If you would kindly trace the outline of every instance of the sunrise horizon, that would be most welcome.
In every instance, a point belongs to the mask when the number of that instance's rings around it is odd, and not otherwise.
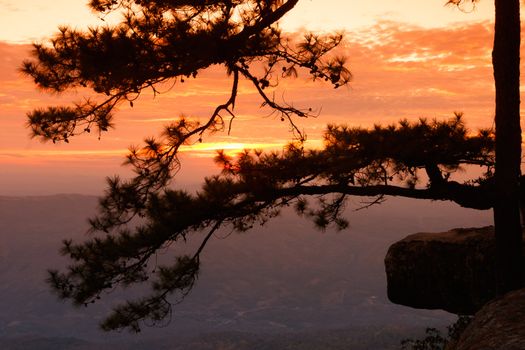
[[[283,83],[275,90],[280,99],[304,109],[311,108],[320,116],[313,119],[296,121],[308,138],[307,146],[320,147],[323,133],[328,123],[342,123],[360,127],[372,127],[375,123],[389,124],[405,119],[415,121],[421,118],[444,120],[453,117],[454,112],[464,112],[466,125],[472,130],[491,127],[493,111],[493,90],[490,60],[492,13],[485,4],[466,14],[452,7],[435,6],[440,15],[454,13],[455,22],[444,21],[441,27],[434,21],[423,27],[425,15],[420,20],[398,21],[399,13],[381,17],[381,12],[375,14],[366,6],[359,11],[368,13],[366,23],[346,28],[345,41],[339,52],[348,56],[353,79],[349,86],[335,90],[323,82],[311,82],[303,75]],[[144,138],[158,136],[163,126],[183,115],[204,120],[215,105],[225,98],[224,90],[230,89],[222,67],[213,67],[198,78],[169,87],[156,97],[147,94],[136,101],[133,108],[125,105],[120,107],[115,117],[115,129],[103,134],[98,141],[96,135],[75,137],[69,144],[54,145],[29,138],[29,130],[24,127],[26,113],[33,109],[80,99],[83,93],[67,94],[58,98],[36,89],[28,78],[18,72],[22,61],[29,58],[31,47],[27,42],[34,40],[29,33],[23,44],[6,42],[4,33],[0,38],[0,50],[4,57],[0,67],[3,85],[0,91],[5,126],[0,147],[0,162],[10,169],[8,174],[4,170],[2,182],[7,183],[34,163],[46,176],[67,177],[67,167],[55,173],[42,161],[46,159],[52,164],[75,157],[85,161],[84,168],[96,167],[97,157],[115,160],[120,153],[121,159],[110,166],[108,161],[102,161],[109,170],[104,176],[120,173],[129,175],[128,171],[120,167],[129,146],[139,146]],[[208,157],[211,165],[209,169],[221,170],[211,164],[216,150],[227,149],[230,154],[248,149],[279,150],[294,138],[289,126],[274,117],[267,108],[261,108],[256,92],[244,84],[241,88],[230,133],[225,131],[204,138],[202,144],[193,146],[197,158]],[[289,36],[295,37],[307,28],[318,29],[319,23],[324,22],[323,11],[317,11],[313,19],[308,16],[318,4],[314,1],[302,4],[283,27],[289,30],[302,30]],[[191,168],[191,156],[182,165]],[[330,30],[343,19],[330,22]],[[402,3],[401,10],[410,5],[410,1]],[[416,5],[413,13],[421,13]],[[192,147],[186,147],[185,152],[191,152]],[[42,182],[34,188],[45,186]],[[43,28],[52,26],[46,22]]]
[[[285,18],[282,26],[293,38],[307,30],[327,32],[340,28],[345,29],[345,40],[339,51],[348,57],[353,78],[349,85],[335,90],[325,82],[311,82],[304,74],[293,80],[284,81],[274,90],[278,99],[304,109],[312,108],[319,117],[312,119],[297,119],[297,123],[307,137],[306,147],[321,147],[323,133],[327,124],[346,124],[357,127],[371,127],[376,124],[392,124],[404,118],[415,122],[420,118],[445,120],[453,117],[455,112],[463,112],[466,126],[473,131],[492,126],[494,103],[490,52],[492,44],[493,9],[483,1],[474,9],[462,11],[437,1],[427,13],[413,1],[401,1],[396,9],[385,3],[384,7],[344,3],[342,9],[353,8],[350,18],[339,16],[327,21],[329,7],[315,1],[303,1]],[[4,58],[0,63],[0,101],[4,122],[4,134],[0,149],[0,162],[3,166],[1,194],[18,192],[9,183],[19,183],[33,164],[43,176],[20,187],[20,193],[46,188],[46,183],[59,182],[57,178],[68,179],[80,170],[68,172],[67,163],[72,161],[93,178],[83,178],[76,188],[49,187],[47,193],[74,191],[86,186],[93,192],[93,181],[97,182],[100,194],[103,189],[104,177],[113,175],[130,176],[129,169],[120,167],[130,146],[139,147],[145,137],[158,137],[165,125],[183,115],[205,121],[215,106],[224,100],[230,87],[223,68],[213,67],[183,84],[169,85],[155,97],[147,92],[134,103],[134,108],[122,104],[114,117],[115,128],[101,135],[85,135],[74,137],[69,144],[54,145],[31,139],[25,116],[30,110],[56,104],[65,104],[82,99],[86,92],[67,93],[62,96],[54,96],[38,90],[19,70],[23,61],[30,58],[30,42],[35,40],[35,33],[55,31],[61,20],[50,15],[44,22],[32,21],[33,32],[11,30],[18,38],[9,42],[7,32],[0,30],[0,51]],[[286,122],[282,122],[267,108],[263,108],[255,90],[242,83],[231,129],[204,138],[201,143],[184,147],[184,153],[209,160],[208,175],[219,171],[212,160],[217,150],[226,149],[231,156],[245,149],[280,150],[295,138]],[[70,13],[78,28],[111,20],[100,21],[83,5],[82,12],[77,5],[63,3],[65,13]],[[4,7],[10,21],[29,12],[30,0],[15,5]],[[192,156],[186,157],[183,166],[193,169]],[[107,169],[106,173],[92,172],[90,168]],[[41,12],[51,11],[54,7],[42,7]],[[351,22],[352,15],[357,17],[356,23]],[[327,23],[325,31],[319,27]],[[36,41],[50,36],[46,34]],[[334,6],[342,3],[334,1]],[[402,20],[403,12],[407,20]]]

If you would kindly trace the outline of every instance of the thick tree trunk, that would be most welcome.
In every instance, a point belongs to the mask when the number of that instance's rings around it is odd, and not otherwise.
[[[503,294],[511,290],[519,288],[523,283],[523,259],[519,204],[519,183],[521,156],[520,99],[519,91],[520,59],[520,5],[519,0],[495,0],[495,10],[496,16],[494,46],[492,55],[496,93],[496,110],[495,114],[496,134],[496,171],[495,175],[496,189],[496,200],[494,208],[494,216],[496,235],[498,278],[498,294]]]

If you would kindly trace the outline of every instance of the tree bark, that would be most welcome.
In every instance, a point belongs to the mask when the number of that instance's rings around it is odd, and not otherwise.
[[[520,69],[520,5],[519,0],[495,0],[495,33],[492,60],[494,72],[496,99],[495,123],[496,127],[496,161],[495,184],[496,194],[494,210],[494,216],[497,252],[496,257],[498,276],[498,294],[502,295],[507,292],[521,287],[523,283],[523,262],[521,226],[520,222],[519,183],[521,156],[520,99],[519,91]]]

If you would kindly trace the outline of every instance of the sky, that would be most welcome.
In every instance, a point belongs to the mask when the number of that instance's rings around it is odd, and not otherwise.
[[[376,123],[391,123],[403,118],[414,120],[421,118],[449,118],[456,112],[463,112],[471,129],[492,126],[494,96],[490,58],[492,39],[493,5],[491,1],[482,0],[475,9],[444,6],[444,0],[378,0],[374,1],[326,0],[302,0],[282,22],[282,28],[293,35],[300,35],[306,31],[327,32],[338,30],[345,32],[345,42],[341,49],[348,59],[354,77],[349,86],[334,90],[328,84],[308,81],[305,74],[280,86],[275,95],[297,106],[310,107],[319,112],[318,118],[300,121],[312,147],[318,147],[326,123],[340,123],[368,127]],[[79,137],[64,145],[44,144],[29,137],[29,132],[25,127],[25,114],[32,109],[77,98],[82,95],[49,96],[36,89],[28,79],[19,73],[20,63],[29,56],[31,42],[41,42],[54,33],[59,25],[65,24],[80,28],[118,20],[108,17],[103,22],[84,5],[88,1],[58,0],[51,2],[36,0],[0,1],[0,185],[0,195],[36,195],[58,193],[80,193],[101,194],[105,176],[116,174],[128,177],[130,169],[120,166],[129,145],[139,145],[144,137],[157,135],[168,121],[184,113],[196,118],[205,118],[217,104],[228,98],[227,81],[222,70],[214,68],[189,83],[170,90],[156,97],[146,94],[131,107],[122,105],[116,117],[116,128],[99,140],[95,137]],[[196,185],[202,177],[218,171],[212,160],[214,149],[225,148],[232,152],[244,148],[279,148],[291,138],[288,127],[270,115],[270,110],[259,108],[261,102],[256,93],[243,83],[236,109],[237,116],[231,134],[221,133],[205,140],[199,149],[183,151],[183,169],[175,181]]]
[[[343,29],[351,30],[369,26],[375,22],[387,20],[429,27],[440,27],[462,22],[481,20],[489,20],[493,18],[493,2],[484,0],[477,4],[475,10],[470,6],[463,7],[463,12],[452,6],[444,6],[445,0],[418,1],[414,0],[381,0],[369,1],[347,0],[301,0],[291,13],[287,15],[282,24],[283,28],[294,31],[303,28],[318,31],[327,31]],[[35,0],[0,0],[0,40],[17,43],[41,40],[54,33],[58,25],[68,25],[80,28],[100,24],[100,16],[95,14],[86,6],[87,0],[55,0],[51,2]],[[103,19],[107,21],[118,20],[118,15]]]

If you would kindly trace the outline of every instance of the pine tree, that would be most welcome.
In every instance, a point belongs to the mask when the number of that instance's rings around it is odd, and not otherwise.
[[[192,209],[183,223],[157,231],[154,221],[130,231],[124,226],[137,216],[148,218],[165,203],[161,199],[170,181],[179,168],[178,151],[182,145],[201,141],[210,134],[230,128],[235,115],[235,106],[240,79],[247,80],[259,95],[263,105],[270,108],[288,123],[299,141],[304,137],[296,123],[296,118],[305,118],[314,114],[309,108],[301,109],[276,100],[266,92],[280,81],[305,72],[314,80],[324,80],[336,87],[347,84],[351,77],[344,59],[331,53],[340,43],[343,35],[337,34],[321,36],[307,33],[302,40],[295,40],[282,34],[278,26],[278,21],[297,4],[299,0],[212,0],[208,1],[134,0],[92,0],[89,7],[103,15],[115,11],[124,13],[123,21],[115,26],[102,26],[83,31],[64,27],[48,42],[34,45],[33,60],[24,61],[22,69],[43,90],[57,93],[83,87],[93,90],[99,98],[85,99],[70,106],[55,106],[28,113],[28,125],[35,137],[45,141],[68,142],[75,135],[92,132],[100,136],[112,127],[114,110],[123,103],[135,104],[144,90],[151,89],[157,94],[159,84],[171,83],[175,86],[198,78],[201,72],[213,66],[223,67],[232,82],[229,96],[211,112],[207,121],[201,124],[183,117],[168,125],[159,139],[145,139],[145,147],[132,149],[126,160],[137,175],[130,180],[110,179],[106,196],[101,201],[101,215],[92,221],[93,229],[113,234],[87,242],[85,246],[65,242],[63,252],[92,266],[71,266],[72,279],[82,276],[96,279],[83,286],[67,282],[70,278],[53,271],[50,278],[63,297],[72,297],[77,304],[89,303],[103,290],[119,283],[128,284],[148,279],[144,263],[169,240],[180,238],[179,228],[185,232],[200,225],[198,216],[211,209],[206,203],[193,203],[193,198],[183,193],[170,193],[170,198],[188,202],[187,208],[172,207],[170,212],[158,212],[159,215],[177,216],[178,210]],[[104,328],[130,327],[138,331],[138,320],[145,318],[159,319],[166,315],[169,305],[166,300],[167,291],[187,289],[193,282],[198,266],[198,254],[192,258],[182,257],[172,268],[158,268],[159,281],[154,285],[155,297],[139,303],[142,309],[131,303],[117,313],[134,315],[116,325],[108,320]],[[113,251],[95,252],[99,248]]]
[[[90,221],[96,236],[82,243],[65,242],[62,251],[72,262],[66,272],[50,271],[49,282],[60,296],[80,305],[95,302],[103,292],[116,286],[151,283],[151,295],[118,306],[102,325],[105,330],[125,328],[138,331],[143,320],[161,321],[170,314],[173,300],[183,297],[190,291],[198,276],[200,255],[214,232],[226,225],[241,232],[275,217],[283,207],[293,206],[298,213],[312,219],[320,229],[334,224],[340,230],[348,225],[341,215],[348,196],[375,197],[370,204],[379,203],[388,195],[422,199],[449,200],[468,208],[487,209],[502,205],[498,177],[494,177],[494,149],[498,139],[488,129],[471,136],[459,114],[445,122],[421,120],[416,123],[404,121],[394,125],[364,129],[330,125],[325,134],[325,147],[320,150],[305,150],[296,119],[310,116],[310,111],[279,103],[265,92],[281,79],[293,77],[305,70],[313,79],[323,79],[338,87],[348,83],[351,77],[343,58],[330,54],[341,41],[341,35],[317,36],[308,33],[302,42],[292,41],[279,31],[277,23],[299,0],[180,1],[94,0],[89,5],[98,12],[125,11],[125,20],[117,26],[94,28],[86,32],[64,28],[47,44],[35,45],[34,60],[25,62],[23,69],[43,89],[58,92],[87,86],[101,95],[101,100],[84,100],[71,107],[54,107],[29,113],[29,124],[35,137],[56,142],[68,142],[71,137],[80,133],[95,131],[100,135],[111,127],[113,110],[121,103],[133,103],[144,89],[156,89],[156,85],[169,81],[176,85],[197,78],[202,70],[219,65],[228,72],[233,87],[225,102],[217,107],[203,125],[182,117],[169,125],[160,139],[147,139],[143,148],[130,150],[127,161],[136,174],[131,180],[109,179],[107,192],[100,202],[100,213]],[[221,174],[207,179],[196,195],[167,186],[180,166],[177,153],[181,145],[194,142],[231,126],[240,78],[248,80],[259,94],[263,104],[273,109],[295,130],[296,139],[281,153],[245,152],[235,160],[220,152],[215,160],[224,168]],[[178,256],[171,266],[150,266],[157,251],[196,232],[204,232],[204,240],[193,254]],[[481,178],[460,183],[452,179],[453,173],[465,165],[477,165],[486,168]],[[308,196],[320,195],[317,204],[309,203]],[[515,279],[515,270],[509,270],[506,280]]]

